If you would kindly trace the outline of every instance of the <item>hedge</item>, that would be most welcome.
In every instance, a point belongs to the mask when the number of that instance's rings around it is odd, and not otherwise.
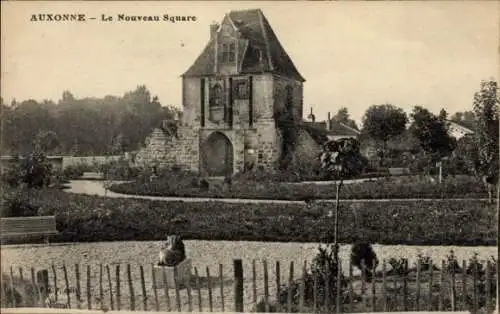
[[[169,234],[179,234],[186,239],[313,242],[333,240],[334,221],[328,215],[328,211],[333,209],[333,204],[317,202],[305,204],[253,204],[213,202],[167,202],[133,199],[124,199],[72,194],[55,189],[45,189],[19,194],[7,195],[6,207],[16,198],[16,204],[28,202],[27,208],[37,208],[39,215],[56,214],[58,230],[62,233],[54,240],[84,242],[142,240],[162,240]],[[385,202],[342,203],[340,211],[340,242],[368,241],[372,243],[418,245],[494,245],[497,237],[495,207],[486,202],[469,200],[461,202],[453,201],[437,201],[417,202],[411,201]]]

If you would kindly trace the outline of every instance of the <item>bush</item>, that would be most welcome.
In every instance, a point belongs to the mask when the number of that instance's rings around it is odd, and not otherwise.
[[[70,165],[64,168],[63,173],[63,177],[67,179],[75,179],[80,177],[83,176],[84,172],[93,172],[98,170],[95,166],[90,165],[86,163],[79,163],[77,164]]]
[[[1,217],[19,217],[34,216],[38,215],[38,207],[30,202],[30,190],[28,189],[19,188],[18,190],[12,191],[9,193],[4,193],[2,197],[3,197],[3,203],[0,209],[1,211]]]
[[[312,261],[309,269],[306,271],[304,279],[304,305],[312,307],[314,300],[319,304],[324,304],[327,297],[329,298],[330,310],[335,309],[335,300],[338,290],[340,289],[340,295],[344,295],[347,287],[347,282],[342,273],[340,275],[340,288],[337,284],[337,277],[339,273],[339,267],[338,262],[335,258],[335,247],[332,245],[324,247],[319,247],[318,252]],[[285,285],[279,288],[277,301],[279,307],[287,312],[298,312],[298,308],[300,295],[299,291],[302,280],[296,280],[290,285]],[[257,306],[256,311],[266,312],[261,301]],[[292,308],[288,309],[288,295],[292,294]],[[270,311],[276,311],[276,305],[272,305]],[[316,283],[316,291],[313,289]],[[328,288],[325,286],[328,281]]]
[[[29,188],[40,188],[50,186],[52,175],[52,166],[46,159],[46,155],[40,152],[36,152],[23,157],[16,161],[13,166],[8,169],[2,176],[3,183],[10,187],[16,187],[22,184],[26,185]]]
[[[106,179],[111,180],[128,180],[138,178],[141,174],[141,169],[134,166],[125,158],[123,156],[116,160],[110,160],[105,163],[98,165],[98,171],[104,174]]]
[[[354,243],[351,249],[350,259],[352,265],[356,267],[360,270],[364,269],[367,281],[371,282],[372,275],[372,270],[377,267],[379,262],[375,253],[371,245],[367,243],[361,243],[357,242],[359,243]]]

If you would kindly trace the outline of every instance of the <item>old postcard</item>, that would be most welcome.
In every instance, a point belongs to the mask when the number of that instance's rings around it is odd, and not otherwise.
[[[483,313],[498,312],[498,271],[499,73],[500,3],[496,1],[339,1],[331,2],[171,1],[1,1],[1,226],[1,313],[52,313],[86,311],[226,312],[348,313],[429,311]]]

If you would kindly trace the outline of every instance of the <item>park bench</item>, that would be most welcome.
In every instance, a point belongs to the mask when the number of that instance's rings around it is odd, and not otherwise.
[[[2,241],[12,239],[35,237],[43,237],[46,243],[48,244],[49,236],[58,234],[55,216],[30,216],[28,217],[16,217],[0,218],[0,237]]]

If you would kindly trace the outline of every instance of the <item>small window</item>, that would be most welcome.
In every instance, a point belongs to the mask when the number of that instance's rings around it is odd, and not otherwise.
[[[236,99],[248,99],[249,95],[248,86],[248,81],[246,80],[235,80],[235,88],[233,92],[235,96]]]
[[[231,44],[222,44],[222,56],[221,61],[225,63],[228,62],[234,62],[236,57],[236,47],[234,43],[229,43]]]
[[[235,44],[233,43],[232,42],[229,46],[229,62],[234,62],[235,60]]]

